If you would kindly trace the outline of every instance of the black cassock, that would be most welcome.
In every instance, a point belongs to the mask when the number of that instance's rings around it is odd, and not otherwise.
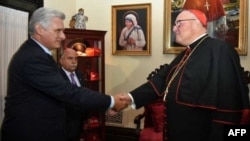
[[[223,127],[227,124],[245,124],[242,117],[245,116],[249,108],[249,104],[248,87],[243,78],[243,67],[241,67],[238,54],[232,46],[222,41],[208,37],[205,35],[190,45],[190,47],[193,51],[192,53],[171,83],[166,98],[165,138],[171,141],[182,141],[186,140],[195,141],[223,141]],[[186,51],[183,51],[169,64],[159,71],[145,83],[130,92],[133,97],[137,109],[152,102],[164,94],[166,87],[184,55]]]

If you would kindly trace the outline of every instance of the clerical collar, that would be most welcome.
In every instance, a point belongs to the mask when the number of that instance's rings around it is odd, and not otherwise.
[[[187,46],[190,47],[191,49],[195,48],[193,47],[196,46],[197,43],[204,38],[208,36],[208,35],[209,34],[205,33],[203,34],[196,39],[189,45]]]

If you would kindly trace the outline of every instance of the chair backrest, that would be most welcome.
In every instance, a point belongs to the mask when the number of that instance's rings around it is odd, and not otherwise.
[[[164,101],[163,103],[162,98],[159,99],[153,103],[150,104],[144,107],[145,111],[144,112],[145,117],[144,122],[144,128],[153,127],[156,132],[158,132],[163,131],[164,117]]]

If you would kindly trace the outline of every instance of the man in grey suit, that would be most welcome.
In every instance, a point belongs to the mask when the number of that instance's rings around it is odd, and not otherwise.
[[[127,107],[128,103],[122,100],[120,95],[111,96],[91,90],[87,88],[76,86],[65,80],[61,75],[57,65],[52,56],[50,51],[60,48],[62,42],[65,38],[63,21],[65,18],[65,14],[54,9],[46,8],[39,8],[33,13],[29,22],[29,28],[30,38],[24,42],[15,54],[10,62],[8,70],[8,82],[4,116],[2,127],[2,141],[14,141],[18,140],[25,141],[67,141],[66,136],[65,119],[66,121],[65,103],[70,103],[89,110],[104,112],[110,109],[117,111],[121,110]]]

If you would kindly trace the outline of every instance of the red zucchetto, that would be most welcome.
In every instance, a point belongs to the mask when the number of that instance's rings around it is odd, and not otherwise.
[[[200,22],[201,22],[204,27],[207,27],[207,20],[206,15],[202,12],[198,10],[188,9],[190,10],[186,10],[188,11],[195,15]]]

